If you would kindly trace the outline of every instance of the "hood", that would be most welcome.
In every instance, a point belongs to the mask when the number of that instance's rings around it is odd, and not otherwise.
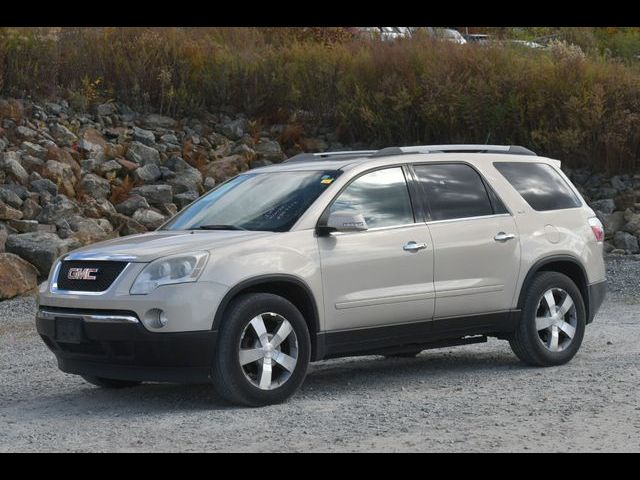
[[[161,257],[175,254],[214,249],[229,244],[271,235],[276,233],[260,231],[196,230],[194,231],[156,231],[142,234],[120,237],[86,246],[73,251],[72,255],[81,258],[102,257],[109,256],[134,257],[129,261],[148,262]]]

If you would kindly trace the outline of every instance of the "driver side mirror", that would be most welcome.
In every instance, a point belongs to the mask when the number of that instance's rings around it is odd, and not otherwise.
[[[368,227],[363,215],[359,212],[349,211],[337,211],[330,214],[327,220],[326,226],[320,227],[320,231],[323,233],[336,232],[345,232],[366,231]]]

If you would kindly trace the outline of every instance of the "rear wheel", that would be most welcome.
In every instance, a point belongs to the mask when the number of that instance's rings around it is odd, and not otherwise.
[[[570,278],[558,272],[542,272],[536,275],[528,287],[520,322],[510,341],[513,352],[525,363],[536,366],[550,366],[563,364],[571,360],[578,350],[583,340],[586,322],[586,312],[582,296],[578,288]]]
[[[101,377],[87,376],[81,376],[85,381],[99,387],[105,388],[116,389],[133,387],[138,385],[143,382],[137,381],[129,381],[125,380],[109,379]]]
[[[301,313],[291,302],[279,296],[265,293],[243,295],[232,302],[226,312],[224,322],[220,330],[215,364],[213,370],[213,384],[218,393],[230,402],[250,406],[258,406],[282,402],[294,394],[304,380],[310,356],[310,338],[306,323]]]

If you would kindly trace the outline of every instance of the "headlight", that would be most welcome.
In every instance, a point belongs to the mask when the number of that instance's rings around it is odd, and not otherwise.
[[[138,276],[130,290],[130,294],[139,295],[149,294],[158,287],[162,285],[192,282],[196,282],[202,271],[208,258],[208,252],[194,252],[196,253],[184,254],[162,258],[154,261],[147,265]]]

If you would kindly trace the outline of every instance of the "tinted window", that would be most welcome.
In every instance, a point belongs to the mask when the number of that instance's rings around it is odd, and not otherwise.
[[[489,215],[494,214],[489,196],[482,180],[478,173],[468,165],[462,164],[434,164],[432,165],[419,165],[414,167],[415,172],[422,186],[431,214],[431,220],[441,220]]]
[[[239,175],[220,185],[179,213],[164,229],[171,230],[207,229],[240,229],[266,231],[288,231],[293,225],[322,192],[331,185],[340,172],[334,171],[291,172],[283,171],[266,173],[250,173]]]
[[[549,165],[541,163],[501,162],[495,162],[494,166],[520,194],[534,210],[543,211],[579,207],[581,203],[562,177]]]
[[[400,167],[396,167],[372,172],[359,177],[348,186],[336,199],[330,208],[330,212],[341,211],[356,211],[362,213],[369,228],[392,226],[414,223],[414,218],[407,185],[403,172]]]

